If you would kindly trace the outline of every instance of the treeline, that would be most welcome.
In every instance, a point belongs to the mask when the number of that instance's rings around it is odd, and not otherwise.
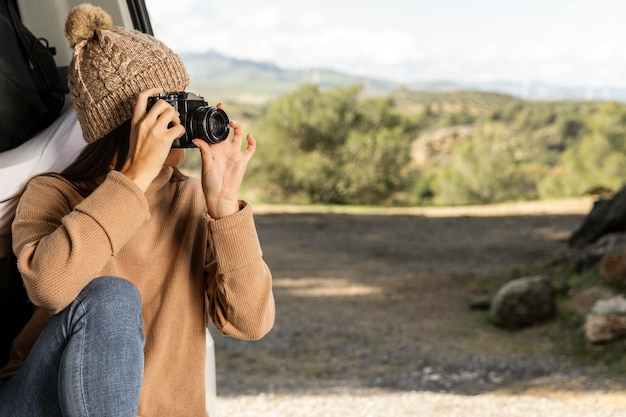
[[[455,205],[558,198],[615,191],[622,186],[626,177],[626,105],[613,102],[530,102],[504,95],[466,91],[456,92],[421,92],[399,90],[386,97],[365,97],[358,86],[323,91],[314,86],[306,85],[262,107],[242,106],[235,109],[252,125],[260,146],[250,165],[245,187],[259,201],[278,203],[362,204],[383,205]],[[199,161],[194,154],[186,165],[197,168]]]

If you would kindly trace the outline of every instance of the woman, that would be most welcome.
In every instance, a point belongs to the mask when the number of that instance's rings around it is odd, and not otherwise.
[[[66,23],[66,34],[75,52],[68,73],[70,91],[87,147],[63,173],[36,177],[28,185],[19,202],[12,229],[14,250],[29,298],[38,309],[14,343],[11,361],[0,373],[0,415],[23,416],[206,416],[204,382],[205,327],[208,316],[222,333],[242,339],[259,339],[271,329],[275,315],[270,272],[263,260],[249,204],[237,199],[241,181],[256,144],[250,134],[244,151],[241,124],[232,121],[233,139],[214,145],[195,139],[202,156],[201,181],[185,177],[175,167],[184,160],[184,150],[171,150],[171,142],[186,132],[177,113],[169,103],[159,99],[147,112],[148,98],[167,91],[184,91],[189,77],[179,57],[152,36],[112,26],[110,17],[100,8],[84,4],[72,10]]]

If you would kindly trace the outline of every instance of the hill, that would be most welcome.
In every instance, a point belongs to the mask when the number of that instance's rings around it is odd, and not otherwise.
[[[325,68],[284,69],[272,63],[232,58],[212,51],[201,53],[187,53],[181,55],[192,77],[192,87],[198,91],[228,100],[262,103],[294,90],[303,83],[311,83],[323,88],[330,88],[356,84],[363,84],[365,94],[384,95],[402,87],[416,91],[439,92],[448,92],[462,90],[499,93],[529,100],[605,100],[626,101],[626,88],[609,88],[595,89],[588,86],[576,86],[554,85],[539,82],[498,80],[486,82],[462,82],[451,80],[444,80],[416,83],[400,83],[391,81],[348,74]]]
[[[297,89],[301,85],[307,83],[316,85],[324,89],[357,84],[363,84],[365,94],[387,94],[397,88],[398,84],[392,82],[354,76],[327,69],[315,69],[290,70],[281,68],[271,63],[235,59],[213,52],[208,52],[201,54],[185,54],[181,55],[193,80],[190,88],[194,88],[198,91],[225,100],[232,100],[240,102],[262,103]]]

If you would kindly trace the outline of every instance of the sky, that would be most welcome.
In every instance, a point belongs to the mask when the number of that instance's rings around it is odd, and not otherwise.
[[[287,69],[329,68],[355,75],[405,82],[455,81],[460,82],[510,81],[525,83],[544,82],[564,86],[583,86],[589,88],[626,87],[626,1],[614,0],[318,0],[311,1],[285,0],[221,0],[146,0],[155,36],[180,53],[212,50],[231,57],[272,63]]]

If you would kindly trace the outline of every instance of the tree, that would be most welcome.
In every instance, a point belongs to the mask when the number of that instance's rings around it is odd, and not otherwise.
[[[406,167],[410,159],[411,130],[415,127],[396,111],[392,101],[388,99],[360,98],[361,87],[355,86],[324,91],[314,86],[306,85],[291,94],[282,97],[271,103],[261,123],[263,145],[259,150],[255,163],[250,167],[253,174],[266,183],[270,194],[262,197],[268,200],[307,203],[360,204],[381,204],[409,186]]]
[[[606,103],[594,114],[589,118],[587,130],[580,141],[567,148],[563,153],[561,160],[561,167],[550,177],[546,178],[540,185],[542,195],[553,195],[564,196],[581,195],[593,189],[600,188],[615,190],[621,188],[626,177],[626,107],[618,103]]]
[[[485,122],[474,131],[472,135],[457,145],[453,150],[450,164],[440,168],[436,176],[434,188],[435,192],[435,203],[440,205],[483,204],[505,201],[536,198],[535,184],[541,172],[541,168],[537,165],[529,162],[525,153],[520,151],[519,143],[523,141],[505,124],[493,122]]]

